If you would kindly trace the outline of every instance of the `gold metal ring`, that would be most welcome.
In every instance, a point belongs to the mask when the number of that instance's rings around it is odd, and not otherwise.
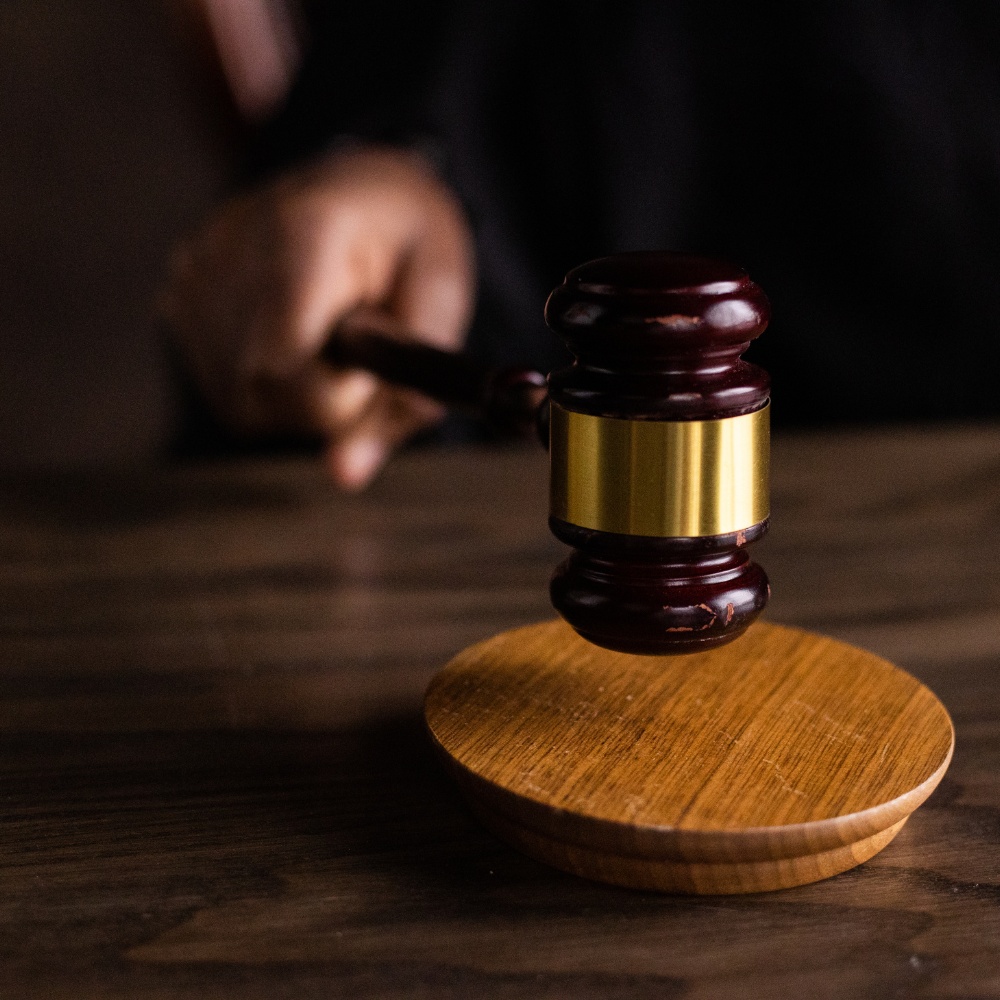
[[[551,404],[551,509],[552,516],[575,525],[606,532],[659,537],[694,537],[738,532],[764,520],[769,516],[769,406],[737,417],[703,421],[632,420],[586,415]]]

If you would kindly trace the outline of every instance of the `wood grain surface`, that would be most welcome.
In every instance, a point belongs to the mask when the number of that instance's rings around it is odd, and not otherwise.
[[[773,533],[755,549],[774,586],[768,620],[816,630],[867,648],[908,670],[938,694],[955,721],[958,750],[941,785],[885,850],[857,869],[813,885],[757,896],[689,899],[609,887],[557,872],[506,847],[472,818],[434,755],[420,717],[423,692],[435,671],[470,643],[549,616],[546,579],[562,551],[547,532],[544,456],[527,453],[411,453],[361,497],[335,497],[314,465],[295,461],[170,471],[7,481],[0,492],[0,996],[22,998],[433,998],[1000,997],[1000,537],[1000,428],[986,427],[806,436],[775,441]]]
[[[939,700],[919,681],[868,651],[802,630],[759,622],[735,643],[684,657],[627,655],[590,645],[560,619],[506,632],[461,652],[431,683],[424,704],[429,731],[474,809],[488,827],[530,855],[572,873],[630,887],[697,894],[761,892],[801,885],[851,869],[883,848],[940,782],[952,757],[953,724]]]

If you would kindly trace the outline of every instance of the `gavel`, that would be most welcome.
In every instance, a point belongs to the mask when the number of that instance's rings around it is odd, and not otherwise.
[[[339,325],[324,348],[324,358],[337,367],[362,367],[397,385],[413,388],[449,407],[476,414],[498,430],[523,434],[539,430],[550,451],[550,529],[575,551],[554,571],[550,587],[553,606],[580,636],[597,645],[622,652],[648,654],[690,653],[716,647],[739,637],[766,606],[770,590],[764,570],[750,559],[745,547],[767,532],[769,513],[769,375],[740,356],[769,323],[769,305],[763,291],[738,267],[716,259],[665,252],[623,254],[596,260],[572,269],[544,306],[547,325],[566,340],[574,362],[545,376],[528,368],[487,369],[465,354],[446,352],[421,344],[372,312],[355,312]]]

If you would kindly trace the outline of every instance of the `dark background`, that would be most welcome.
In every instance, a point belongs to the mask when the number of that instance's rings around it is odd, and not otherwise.
[[[967,0],[943,7],[927,2],[827,0],[786,12],[749,12],[744,4],[628,3],[568,5],[511,0],[510,5],[465,4],[438,66],[457,102],[438,110],[454,180],[478,224],[481,258],[498,261],[481,282],[481,313],[492,304],[518,361],[530,342],[541,342],[540,302],[567,267],[597,253],[659,245],[722,253],[747,266],[775,302],[773,326],[752,351],[775,376],[775,419],[782,424],[982,418],[1000,413],[1000,69],[993,40],[1000,37],[1000,8]],[[270,143],[247,142],[251,132],[177,13],[219,4],[277,4],[285,0],[160,0],[131,4],[70,0],[7,0],[0,13],[0,467],[128,463],[167,455],[182,405],[154,303],[171,245],[252,169],[261,152],[295,150],[289,136],[322,142],[334,125],[307,119],[330,111],[350,80],[364,94],[408,92],[406,60],[427,50],[427,17],[397,18],[392,0],[364,6],[304,2],[299,27],[334,24],[306,59],[306,73]],[[521,262],[489,225],[512,205],[525,216],[521,244],[541,259]],[[483,184],[486,144],[511,132],[500,149],[513,186]],[[581,219],[600,222],[601,201],[619,225],[572,233]],[[375,64],[366,56],[372,39],[397,57]],[[470,339],[489,354],[488,321]],[[561,127],[580,143],[547,144]],[[618,185],[598,197],[595,178]],[[680,39],[671,59],[663,38]],[[419,11],[451,8],[429,0]],[[539,141],[519,143],[531,126]],[[677,153],[686,135],[694,152]],[[480,50],[496,57],[485,69]]]
[[[230,177],[234,150],[219,127],[216,109],[194,76],[168,9],[156,2],[104,3],[91,0],[10,0],[0,5],[0,347],[0,466],[130,462],[162,454],[171,433],[175,401],[153,304],[170,244],[208,210]]]

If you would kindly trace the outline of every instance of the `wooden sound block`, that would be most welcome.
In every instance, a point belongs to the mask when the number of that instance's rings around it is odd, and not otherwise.
[[[497,835],[525,853],[568,872],[624,886],[698,894],[743,893],[785,888],[826,878],[860,864],[885,847],[941,780],[953,754],[954,730],[946,710],[932,692],[908,674],[869,652],[797,629],[757,622],[734,644],[687,656],[640,656],[609,651],[582,640],[561,620],[510,631],[464,650],[431,682],[424,707],[428,727],[475,813]]]

